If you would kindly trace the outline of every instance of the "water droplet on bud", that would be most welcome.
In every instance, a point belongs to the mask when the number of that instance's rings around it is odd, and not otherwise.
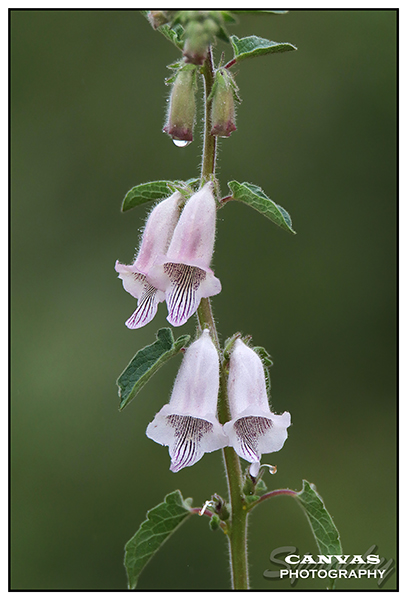
[[[191,142],[192,141],[181,140],[173,138],[173,143],[178,147],[184,147],[188,146]]]

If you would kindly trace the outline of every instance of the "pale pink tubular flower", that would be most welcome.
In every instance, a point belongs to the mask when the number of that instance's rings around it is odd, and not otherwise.
[[[177,224],[167,252],[148,272],[148,279],[152,285],[164,292],[168,310],[167,320],[174,326],[182,326],[197,309],[201,299],[218,294],[221,290],[221,284],[209,267],[212,257],[214,246],[216,222],[216,206],[212,191],[213,183],[208,183],[188,200]]]
[[[219,363],[218,354],[209,334],[209,330],[205,329],[197,341],[192,344],[187,349],[174,384],[170,402],[161,409],[147,428],[146,435],[151,439],[162,445],[169,446],[169,452],[171,459],[171,471],[176,472],[185,467],[191,466],[201,459],[204,453],[215,451],[228,445],[228,440],[217,418],[217,403],[219,384]]]
[[[158,303],[165,300],[165,295],[162,291],[158,290],[146,279],[146,274],[158,258],[166,252],[179,216],[179,203],[182,197],[178,191],[168,198],[157,204],[150,214],[147,220],[138,254],[133,264],[125,265],[116,260],[115,268],[123,282],[123,288],[138,300],[137,309],[125,323],[128,328],[137,329],[149,323],[154,317],[157,311]]]
[[[229,445],[234,447],[237,454],[251,463],[251,474],[256,476],[260,466],[261,455],[278,451],[282,448],[287,437],[287,429],[290,425],[290,415],[287,411],[280,415],[273,414],[269,407],[263,364],[259,356],[241,340],[237,338],[231,355],[228,384],[228,394],[232,420],[224,425],[224,430],[229,439]]]

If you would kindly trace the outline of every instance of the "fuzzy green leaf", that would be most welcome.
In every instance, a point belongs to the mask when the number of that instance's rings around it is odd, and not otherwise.
[[[289,43],[281,43],[275,42],[256,36],[251,36],[239,39],[237,36],[231,35],[230,40],[234,51],[236,63],[246,58],[251,58],[262,55],[273,53],[279,53],[298,49],[295,46]]]
[[[179,352],[190,340],[190,336],[186,335],[180,336],[175,342],[170,328],[161,328],[156,335],[157,339],[154,343],[139,350],[122,373],[117,380],[120,402],[119,409],[120,411],[130,403],[142,388],[162,365],[168,360]]]
[[[172,26],[165,24],[157,28],[157,32],[158,31],[171,42],[179,49],[183,50],[184,42],[183,37],[184,31],[183,27],[178,22]]]
[[[268,218],[276,224],[286,230],[294,234],[296,233],[292,228],[292,224],[290,216],[287,211],[269,199],[260,187],[246,182],[240,183],[236,181],[230,181],[228,185],[232,195],[232,199],[244,202]]]
[[[315,485],[303,480],[303,489],[295,496],[298,501],[305,512],[317,544],[318,549],[320,554],[331,555],[342,555],[342,548],[339,533],[331,517],[326,508],[322,498],[317,492]],[[331,588],[334,584],[334,580],[331,580]]]
[[[150,201],[162,199],[171,194],[172,190],[170,186],[174,184],[174,182],[162,180],[160,181],[155,181],[137,185],[127,192],[122,204],[122,213],[135,207]]]
[[[140,526],[138,530],[125,546],[125,557],[124,562],[128,579],[128,589],[135,589],[141,572],[149,561],[176,529],[190,516],[191,499],[184,500],[179,490],[176,490],[166,496],[163,502],[147,512],[147,518]]]

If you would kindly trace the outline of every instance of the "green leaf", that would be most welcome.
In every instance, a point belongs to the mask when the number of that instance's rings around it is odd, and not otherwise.
[[[273,53],[279,53],[298,49],[295,46],[289,43],[281,43],[275,42],[256,36],[251,36],[239,39],[237,36],[231,35],[230,40],[234,51],[236,63],[246,58],[251,58],[257,56]]]
[[[122,211],[124,212],[149,201],[162,199],[172,193],[171,186],[174,182],[162,180],[160,181],[155,181],[137,185],[127,192],[122,204]]]
[[[232,12],[225,10],[221,10],[220,12],[225,23],[229,23],[234,24],[238,23],[238,22],[237,18],[233,16]],[[235,12],[237,11],[232,11]]]
[[[303,489],[295,496],[298,501],[305,512],[317,544],[318,549],[320,554],[342,555],[342,548],[339,533],[331,517],[326,508],[322,498],[317,492],[314,484],[310,484],[305,480],[303,480]],[[331,580],[331,588],[334,584],[334,580]]]
[[[292,228],[292,224],[290,216],[287,211],[269,199],[260,187],[246,182],[242,183],[235,181],[230,181],[228,185],[233,197],[232,199],[244,202],[268,218],[276,224],[286,230],[294,234],[296,233]]]
[[[177,48],[182,50],[184,45],[183,35],[184,33],[184,29],[181,24],[177,23],[172,26],[172,27],[167,24],[165,24],[157,28],[157,32],[158,31],[167,39],[173,43]]]
[[[190,336],[186,335],[180,336],[175,342],[170,328],[163,328],[158,330],[156,335],[157,339],[154,343],[139,350],[122,373],[117,380],[120,402],[119,409],[120,411],[131,402],[138,393],[155,373],[165,362],[178,353],[190,340]]]
[[[127,543],[125,547],[125,557],[124,562],[127,573],[129,589],[135,589],[141,572],[152,557],[172,534],[191,514],[190,509],[191,499],[184,500],[179,490],[176,490],[166,496],[163,502],[147,512],[147,518],[140,526],[138,530],[135,534]]]

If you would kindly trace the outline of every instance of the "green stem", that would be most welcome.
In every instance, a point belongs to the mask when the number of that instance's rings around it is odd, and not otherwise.
[[[216,137],[211,135],[211,117],[212,99],[208,100],[214,81],[214,74],[211,48],[208,53],[208,56],[203,66],[203,73],[205,85],[204,92],[205,120],[204,138],[202,164],[201,177],[201,185],[202,185],[215,174],[216,160]]]
[[[249,589],[249,582],[247,558],[247,512],[242,491],[242,473],[240,459],[232,447],[223,448],[223,457],[225,466],[231,509],[231,515],[229,523],[228,532],[232,585],[232,589]],[[211,51],[203,66],[203,72],[205,83],[205,123],[201,178],[201,184],[210,179],[215,177],[216,159],[216,137],[211,135],[211,100],[207,101],[213,85],[214,75]],[[197,312],[200,328],[209,327],[213,341],[220,355],[221,351],[217,330],[209,298],[202,298]],[[219,420],[222,424],[230,420],[230,415],[227,392],[227,371],[221,363],[218,409]]]

